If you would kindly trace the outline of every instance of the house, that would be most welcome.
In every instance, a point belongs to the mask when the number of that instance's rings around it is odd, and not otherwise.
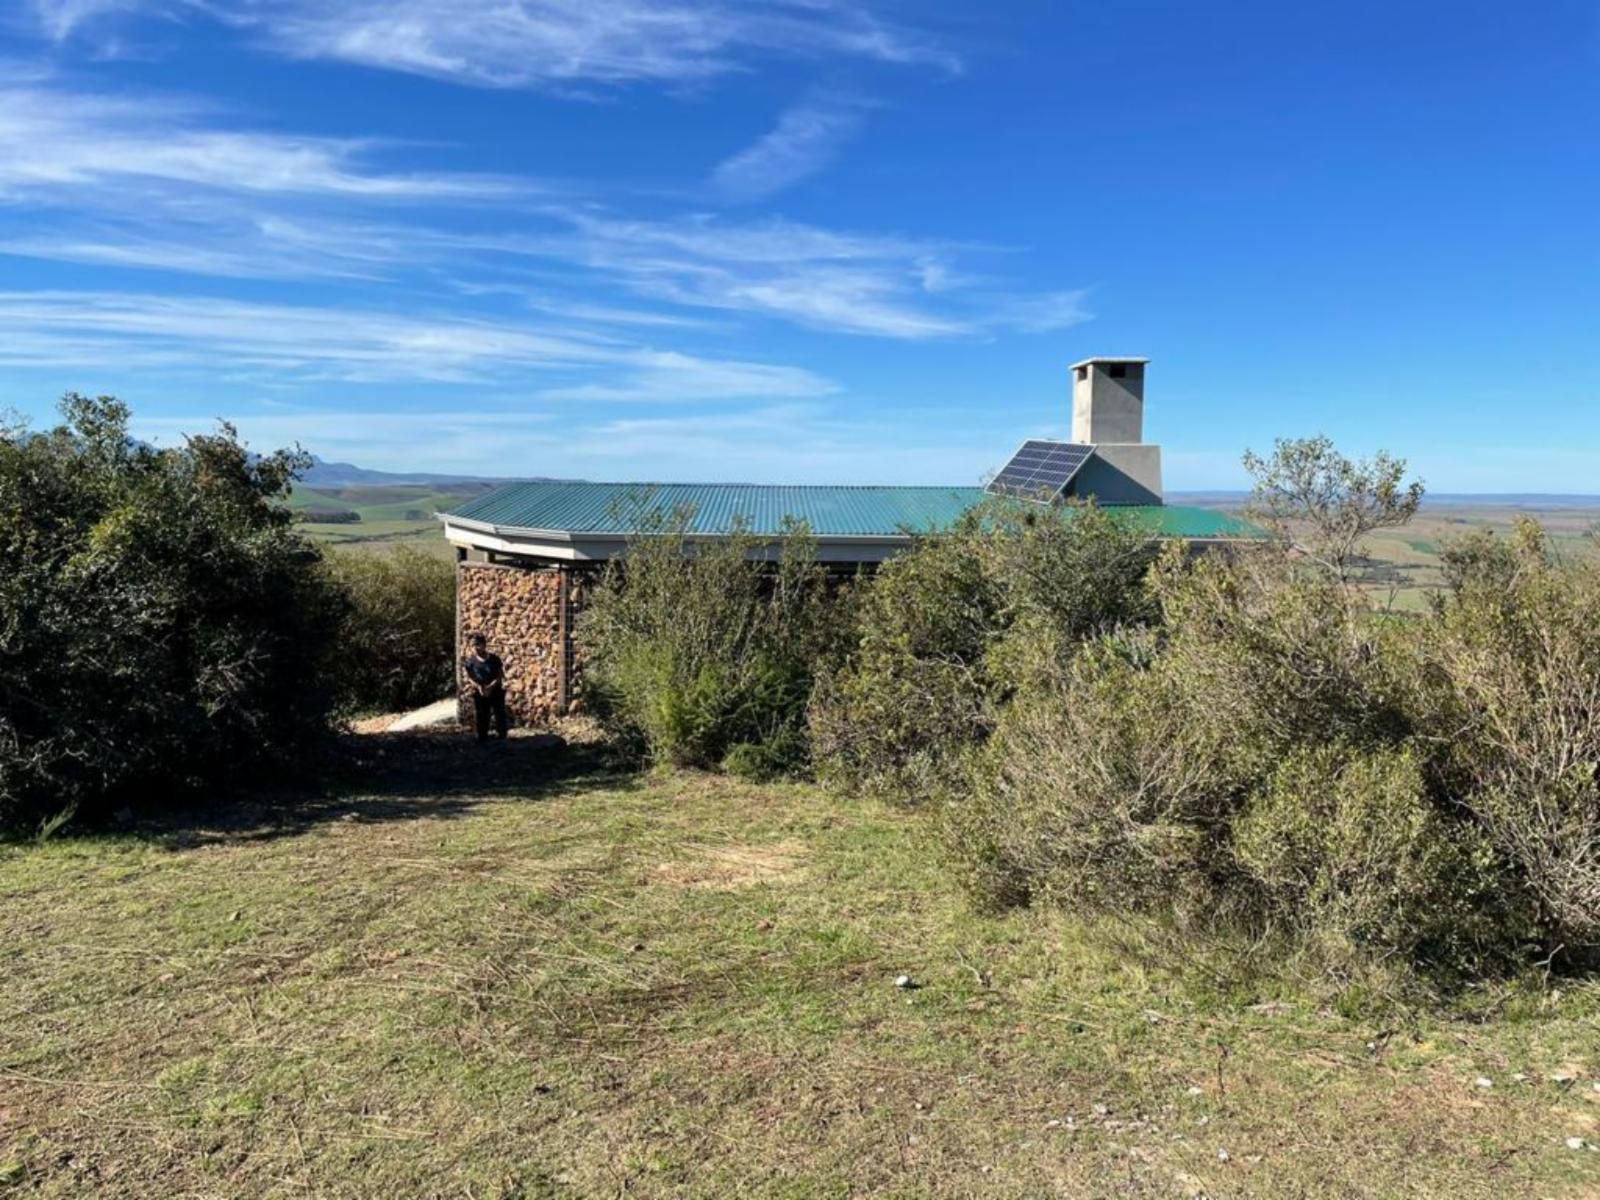
[[[545,481],[505,484],[441,516],[447,538],[457,548],[457,634],[483,631],[506,661],[508,707],[516,720],[536,724],[569,710],[575,688],[574,618],[595,572],[672,513],[685,520],[690,540],[727,538],[737,530],[777,538],[788,520],[804,521],[816,541],[819,561],[841,568],[871,567],[906,549],[919,537],[938,536],[991,494],[1028,504],[1052,505],[1089,498],[1160,536],[1204,546],[1254,538],[1258,530],[1222,512],[1164,504],[1160,447],[1143,441],[1144,383],[1148,359],[1094,358],[1073,364],[1073,440],[1026,439],[987,486],[930,486],[613,483]]]

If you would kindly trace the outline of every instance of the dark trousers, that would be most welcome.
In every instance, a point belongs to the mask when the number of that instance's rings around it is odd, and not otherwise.
[[[497,686],[489,691],[487,695],[474,692],[472,696],[475,713],[477,739],[481,742],[487,739],[492,713],[498,735],[502,739],[507,736],[508,719],[503,686]]]

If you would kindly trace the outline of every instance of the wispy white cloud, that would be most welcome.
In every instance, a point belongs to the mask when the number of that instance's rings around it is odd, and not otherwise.
[[[571,209],[559,214],[592,242],[633,246],[650,253],[681,253],[695,258],[714,259],[753,265],[765,264],[778,265],[811,262],[859,262],[927,255],[953,247],[920,240],[883,235],[842,232],[779,219],[762,220],[737,224],[707,216],[694,216],[672,221],[633,220],[594,210]]]
[[[1001,295],[990,300],[992,326],[999,329],[1009,329],[1024,333],[1048,333],[1068,328],[1093,319],[1087,307],[1088,289],[1074,289],[1029,295],[1023,294]]]
[[[743,273],[714,265],[680,267],[674,271],[654,270],[638,274],[642,288],[648,293],[677,303],[761,314],[819,330],[906,340],[960,337],[980,330],[983,322],[964,314],[928,308],[912,291],[902,270],[896,264],[888,263],[853,269],[806,265],[769,273]]]
[[[897,63],[923,63],[956,70],[957,59],[921,35],[881,20],[851,0],[384,0],[348,0],[334,5],[321,0],[246,0],[231,7],[238,18],[253,21],[268,39],[293,55],[336,59],[437,77],[469,85],[504,87],[570,87],[590,84],[687,83],[746,68],[752,60],[767,57],[850,57]]]
[[[610,391],[608,399],[706,399],[821,396],[836,390],[831,382],[806,369],[660,351],[580,331],[448,316],[401,315],[321,306],[260,304],[216,298],[56,291],[0,293],[0,366],[82,369],[84,363],[112,361],[129,368],[259,371],[280,381],[333,380],[357,381],[524,382],[541,375],[580,374],[583,381]],[[545,398],[585,399],[581,391],[562,394],[559,386],[546,389]]]
[[[638,478],[639,463],[649,462],[654,479],[786,482],[800,481],[948,484],[980,482],[982,451],[975,451],[972,430],[958,430],[954,436],[903,426],[892,428],[871,420],[844,419],[818,404],[784,403],[711,415],[623,416],[570,430],[562,460],[573,463],[573,473],[595,478]]]
[[[1084,319],[1081,293],[1031,293],[968,271],[957,263],[991,250],[936,240],[833,230],[778,220],[638,219],[542,190],[530,182],[445,173],[398,173],[374,165],[389,148],[376,143],[236,129],[218,111],[178,98],[98,95],[41,74],[0,73],[0,198],[11,218],[0,225],[0,255],[193,276],[363,285],[359,299],[292,306],[156,293],[148,282],[90,290],[0,294],[0,364],[58,370],[111,362],[129,371],[211,373],[293,387],[320,381],[510,381],[546,402],[573,404],[822,397],[834,391],[832,382],[804,369],[752,361],[749,353],[706,354],[643,344],[654,337],[725,334],[735,319],[759,318],[823,331],[906,340],[982,337],[1001,330],[1050,331]]]
[[[615,326],[666,329],[706,329],[713,327],[713,321],[683,314],[658,312],[606,304],[596,304],[527,292],[521,288],[506,289],[516,295],[529,310],[560,316],[569,321]]]
[[[0,238],[0,255],[234,279],[294,279],[381,280],[396,263],[417,260],[398,251],[386,255],[356,239],[325,251],[294,235],[294,226],[243,212],[226,211],[174,213],[157,204],[144,213],[114,218],[55,213],[38,215],[27,234]]]
[[[854,134],[861,121],[862,103],[851,98],[815,96],[791,107],[781,115],[775,127],[752,144],[718,165],[712,173],[712,184],[727,199],[743,202],[764,199],[795,184],[829,166],[844,142]]]
[[[169,444],[187,435],[205,432],[219,419],[239,424],[248,442],[258,448],[304,442],[324,444],[332,440],[346,440],[361,446],[388,437],[400,442],[447,433],[480,437],[531,426],[545,426],[555,419],[556,413],[529,411],[525,408],[497,410],[322,410],[273,405],[270,412],[223,413],[203,416],[163,416],[138,418],[138,431],[157,444]]]
[[[973,337],[1002,331],[1049,332],[1087,319],[1081,291],[1028,292],[1009,282],[960,269],[956,260],[990,252],[981,247],[828,230],[784,221],[727,222],[705,217],[658,221],[622,218],[591,208],[549,204],[508,214],[497,228],[462,228],[371,219],[363,210],[282,215],[230,196],[210,205],[195,194],[145,196],[136,210],[90,217],[76,211],[39,213],[27,233],[0,239],[0,254],[238,278],[408,281],[421,269],[448,278],[458,296],[516,296],[529,308],[571,322],[660,329],[704,326],[685,309],[763,318],[822,331],[905,340]],[[655,303],[653,310],[591,297],[610,288]]]
[[[0,78],[0,199],[22,196],[41,189],[89,189],[144,183],[196,186],[234,193],[329,196],[370,201],[391,200],[434,201],[507,196],[512,189],[508,181],[458,174],[391,173],[366,168],[364,161],[378,149],[376,143],[222,128],[197,105],[169,98],[97,94],[43,83]]]
[[[156,6],[149,0],[27,0],[27,6],[41,31],[52,40],[61,41],[69,37],[82,26],[117,16],[152,10]]]
[[[773,58],[846,58],[960,70],[960,59],[925,35],[882,19],[857,0],[336,0],[30,0],[36,27],[57,42],[137,15],[203,16],[240,27],[265,45],[296,57],[335,60],[444,79],[469,86],[576,89],[589,86],[646,83],[680,85],[748,69],[757,60]]]
[[[752,329],[773,323],[835,333],[906,340],[985,337],[999,330],[1044,330],[1081,318],[1081,296],[1033,292],[973,269],[994,247],[771,220],[677,214],[659,191],[622,200],[615,192],[419,167],[447,151],[354,136],[313,136],[182,96],[92,90],[81,76],[0,63],[0,257],[0,278],[72,279],[71,291],[0,287],[0,379],[90,388],[103,379],[131,395],[159,388],[169,404],[216,393],[258,447],[301,441],[323,455],[409,468],[483,470],[487,446],[497,471],[629,478],[645,468],[663,478],[940,480],[974,478],[966,446],[838,417],[833,379],[749,347]],[[786,61],[899,63],[956,71],[960,62],[924,34],[877,18],[865,0],[25,0],[33,30],[59,43],[52,60],[123,41],[136,49],[200,23],[220,23],[248,44],[288,56],[365,65],[472,85],[580,95],[638,85],[682,90]],[[825,169],[867,112],[863,102],[814,93],[710,173],[708,196],[754,203]],[[160,416],[140,421],[140,433],[167,436],[208,426],[208,419]],[[19,256],[80,265],[72,269],[24,267]],[[200,278],[261,281],[203,287]]]
[[[1006,282],[955,269],[952,259],[985,252],[985,248],[899,237],[837,232],[780,220],[734,223],[703,217],[657,222],[623,219],[587,210],[556,210],[576,231],[573,239],[525,246],[527,253],[567,255],[591,269],[610,272],[641,294],[682,305],[755,314],[825,331],[910,340],[967,337],[1002,331],[1045,332],[1086,321],[1082,292],[1031,293]]]
[[[605,344],[542,331],[460,319],[431,319],[322,307],[264,304],[210,297],[54,291],[0,293],[0,322],[9,334],[0,344],[0,364],[75,366],[88,354],[126,353],[131,361],[265,368],[347,378],[461,380],[488,366],[551,369],[614,361],[623,352]]]

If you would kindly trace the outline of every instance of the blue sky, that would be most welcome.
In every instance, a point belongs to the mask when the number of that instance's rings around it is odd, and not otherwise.
[[[363,466],[636,479],[971,483],[998,466],[1023,436],[1068,433],[1067,363],[1092,354],[1150,355],[1148,436],[1165,444],[1169,489],[1240,486],[1239,452],[1283,436],[1327,432],[1349,451],[1394,450],[1438,491],[1600,491],[1600,9],[1590,0],[1252,3],[810,0],[0,0],[0,403],[42,423],[64,390],[116,393],[134,405],[139,433],[166,442],[225,416],[260,448],[291,442]]]

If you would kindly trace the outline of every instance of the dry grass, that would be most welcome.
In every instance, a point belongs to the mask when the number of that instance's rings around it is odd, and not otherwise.
[[[204,822],[0,852],[0,1194],[133,1197],[938,1196],[1593,1196],[1600,1190],[1600,1152],[1567,1150],[1566,1137],[1600,1135],[1600,1038],[1592,996],[1523,999],[1492,1022],[1345,1020],[1286,996],[1217,993],[1181,974],[1138,965],[1068,918],[976,915],[955,895],[918,820],[798,787],[757,786],[718,777],[611,775],[591,747],[555,748],[527,739],[485,749],[423,736],[368,738],[354,792],[210,827]]]
[[[691,844],[679,848],[687,857],[660,864],[652,874],[657,881],[694,888],[734,889],[794,878],[798,872],[804,855],[803,844],[793,838],[776,844],[747,846],[698,846]]]

